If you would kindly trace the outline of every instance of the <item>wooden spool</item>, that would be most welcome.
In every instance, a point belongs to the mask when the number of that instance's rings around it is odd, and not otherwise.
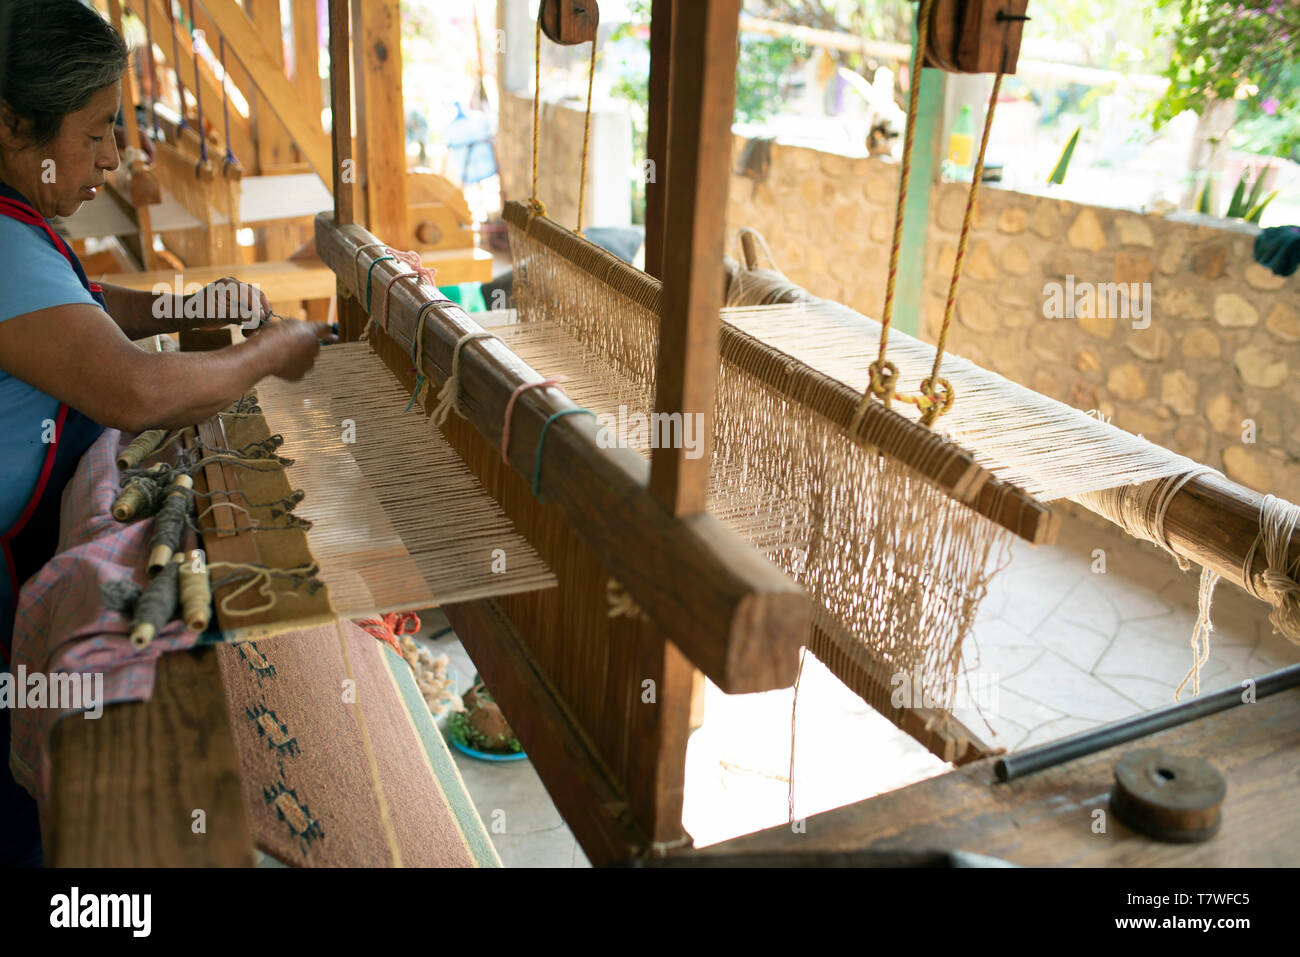
[[[599,10],[597,0],[542,0],[539,12],[542,32],[553,42],[562,45],[575,45],[595,40],[599,23]]]
[[[1157,747],[1129,752],[1115,764],[1115,786],[1111,796],[1111,808],[1119,819],[1129,827],[1159,841],[1174,843],[1194,843],[1208,840],[1219,832],[1222,820],[1221,808],[1226,794],[1226,783],[1217,770],[1204,759],[1169,755]]]
[[[969,73],[1015,73],[1028,0],[934,0],[931,10],[925,65],[950,72]]]

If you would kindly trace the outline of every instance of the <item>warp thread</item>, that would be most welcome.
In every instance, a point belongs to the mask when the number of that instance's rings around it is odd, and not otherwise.
[[[1199,679],[1200,669],[1209,661],[1210,651],[1210,634],[1213,629],[1210,615],[1213,594],[1221,576],[1207,568],[1202,568],[1198,590],[1198,615],[1191,639],[1193,654],[1193,664],[1175,691],[1176,702],[1190,679],[1193,684],[1193,695],[1199,697]]]
[[[459,366],[461,351],[464,345],[473,340],[483,338],[496,338],[495,334],[482,330],[476,330],[462,335],[454,346],[450,373],[438,395],[438,401],[433,413],[434,425],[443,426],[452,410],[460,416],[464,415],[459,399]]]

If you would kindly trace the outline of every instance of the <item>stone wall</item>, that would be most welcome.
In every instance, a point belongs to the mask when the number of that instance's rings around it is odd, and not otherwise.
[[[597,106],[593,111],[584,217],[585,226],[627,226],[631,218],[631,124],[626,112]],[[541,109],[541,137],[539,147],[539,197],[546,206],[549,217],[572,230],[576,220],[586,104],[543,102]],[[501,97],[497,149],[505,196],[513,200],[526,200],[531,194],[531,174],[533,99],[506,93]]]
[[[1300,502],[1300,376],[1300,272],[1285,280],[1253,262],[1254,227],[1201,217],[1167,218],[985,186],[980,195],[949,348],[1042,393],[1083,409],[1100,409],[1118,425],[1213,467],[1249,486]],[[897,178],[895,164],[774,144],[769,178],[761,183],[734,175],[728,211],[729,230],[751,225],[767,237],[778,266],[814,294],[835,299],[870,315],[880,315]],[[932,191],[923,310],[926,334],[933,342],[941,320],[968,186],[943,182]],[[1049,295],[1071,283],[1150,283],[1148,322],[1138,302],[1100,300],[1072,317],[1050,318]]]

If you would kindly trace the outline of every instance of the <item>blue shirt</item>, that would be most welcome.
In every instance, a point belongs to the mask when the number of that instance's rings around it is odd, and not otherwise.
[[[38,483],[48,448],[48,442],[59,407],[59,401],[0,369],[0,534],[8,530],[21,515]],[[40,310],[72,303],[99,305],[80,281],[68,260],[52,245],[47,235],[38,227],[0,215],[0,322]],[[0,554],[0,608],[12,606],[17,597],[11,594],[9,571]]]

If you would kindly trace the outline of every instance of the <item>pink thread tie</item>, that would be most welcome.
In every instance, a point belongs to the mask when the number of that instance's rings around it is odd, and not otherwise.
[[[509,399],[505,410],[502,437],[502,461],[508,463],[508,453],[511,430],[512,415],[516,401],[523,392],[533,389],[556,387],[567,380],[567,376],[559,375],[553,378],[533,382],[523,383],[515,389]]]

